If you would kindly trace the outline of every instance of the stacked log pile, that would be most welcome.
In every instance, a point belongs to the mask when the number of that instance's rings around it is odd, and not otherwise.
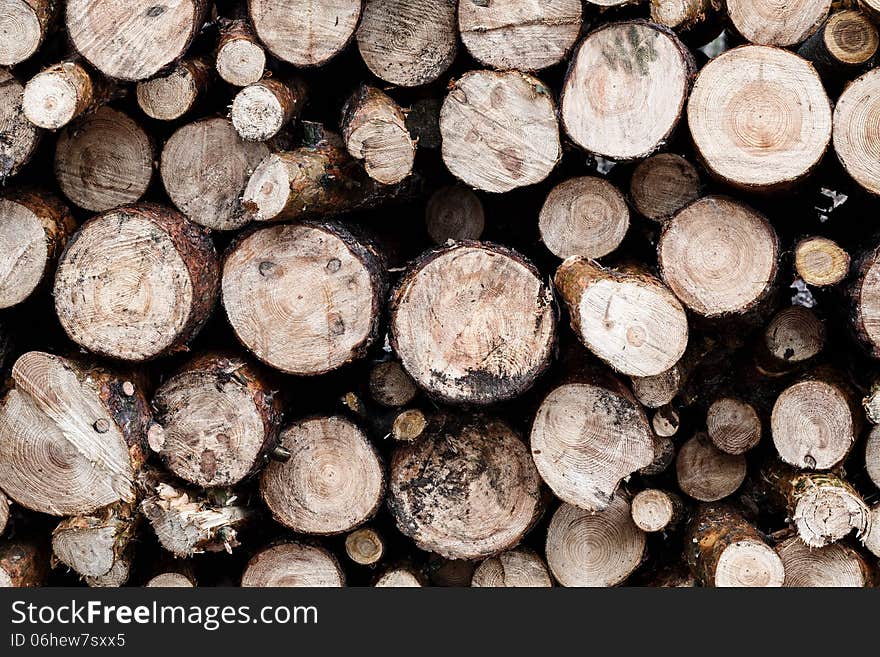
[[[2,0],[0,18],[0,585],[179,586],[873,586],[880,564],[880,236],[873,218],[880,207],[880,4],[874,0],[635,0],[129,0]]]

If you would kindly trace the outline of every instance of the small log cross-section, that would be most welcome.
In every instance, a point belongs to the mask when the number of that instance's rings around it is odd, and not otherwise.
[[[25,115],[22,106],[22,100],[24,87],[8,70],[0,68],[0,135],[4,135],[0,142],[0,182],[16,174],[20,168],[30,160],[36,149],[42,131],[29,121]]]
[[[152,401],[155,423],[149,431],[150,446],[158,450],[170,471],[185,480],[202,487],[225,487],[234,485],[261,467],[269,451],[274,447],[281,420],[279,393],[271,387],[259,369],[240,357],[205,352],[161,384]]]
[[[22,106],[26,117],[36,126],[47,129],[59,129],[104,99],[99,84],[81,63],[68,61],[50,67],[37,74],[26,84],[22,101]]]
[[[54,196],[42,190],[20,188],[16,191],[8,192],[0,196],[0,309],[11,307],[27,299],[46,279],[51,278],[51,272],[68,239],[75,229],[76,224],[68,209]]]
[[[380,534],[374,529],[367,527],[363,527],[352,532],[345,538],[345,547],[346,553],[351,560],[360,565],[368,566],[377,564],[381,560],[384,555],[385,549],[385,544]]]
[[[349,154],[356,159],[363,161],[367,174],[379,183],[389,185],[399,183],[411,173],[415,154],[415,145],[406,126],[406,119],[402,110],[391,98],[376,88],[361,85],[344,105],[341,127],[342,136]]]
[[[620,272],[604,268],[584,257],[574,256],[564,261],[557,270],[554,280],[555,286],[568,308],[573,328],[578,336],[591,351],[620,373],[632,376],[651,376],[660,374],[674,366],[684,353],[688,342],[688,325],[686,313],[680,302],[659,280],[643,271],[632,270]]]
[[[239,545],[238,534],[254,517],[254,508],[236,504],[236,495],[218,490],[205,494],[180,487],[150,473],[144,483],[147,493],[139,508],[152,527],[162,547],[177,557],[186,557],[206,551],[230,551]]]
[[[428,235],[435,244],[441,245],[450,240],[478,240],[482,234],[485,226],[485,213],[479,197],[469,188],[463,185],[451,185],[442,187],[432,194],[426,206],[425,218]]]
[[[787,387],[778,397],[773,407],[771,419],[771,428],[773,440],[781,460],[798,468],[826,470],[840,463],[849,452],[858,434],[859,421],[853,393],[844,382],[820,373]]]
[[[409,587],[422,587],[423,585],[418,574],[408,567],[392,567],[384,572],[375,582],[374,587],[402,588]]]
[[[627,232],[630,223],[629,210],[622,194],[610,183],[601,178],[590,176],[570,178],[555,186],[548,195],[540,211],[538,223],[542,241],[553,254],[563,259],[575,255],[591,258],[599,258],[613,252],[620,244]]]
[[[162,206],[143,204],[121,207],[88,220],[71,239],[59,263],[54,286],[55,309],[63,327],[71,339],[90,351],[121,360],[142,361],[185,347],[200,329],[213,309],[218,292],[219,266],[213,244],[204,229],[187,221],[181,214]]]
[[[57,516],[89,513],[116,502],[133,502],[135,498],[135,476],[145,459],[145,436],[149,415],[146,401],[138,389],[105,370],[83,366],[63,358],[40,352],[27,352],[18,359],[12,369],[13,387],[0,404],[0,489],[25,508]]]
[[[758,370],[763,376],[772,377],[782,376],[807,365],[822,351],[825,341],[825,326],[812,310],[796,304],[783,309],[770,320],[759,339],[755,355],[755,362]]]
[[[527,2],[516,0],[506,0],[487,2],[480,0],[458,0],[458,27],[463,43],[472,56],[481,63],[491,68],[536,71],[556,64],[566,56],[580,33],[582,17],[582,6],[580,0],[542,0]]]
[[[646,489],[636,494],[631,503],[631,514],[635,525],[645,532],[657,532],[673,528],[682,515],[683,511],[683,506],[679,497],[673,493],[658,489]]]
[[[373,516],[378,509],[384,495],[384,472],[376,450],[359,427],[340,416],[310,418],[296,423],[282,431],[279,445],[291,454],[286,461],[272,461],[264,469],[260,479],[260,491],[263,499],[277,521],[298,533],[321,535],[339,534],[350,531]]]
[[[6,67],[18,64],[28,59],[37,52],[50,30],[58,12],[59,3],[55,0],[3,0],[0,4],[0,66]]]
[[[433,396],[452,403],[486,404],[515,397],[529,388],[548,365],[554,341],[555,318],[550,291],[530,263],[514,251],[486,243],[461,242],[427,252],[412,264],[395,291],[391,304],[391,343],[406,370],[420,386]]]
[[[631,377],[633,394],[642,405],[648,408],[658,408],[670,404],[678,393],[681,387],[683,375],[681,365],[678,363],[672,367],[656,375],[641,377]]]
[[[484,561],[475,569],[471,583],[471,587],[511,587],[515,588],[532,587],[552,587],[552,581],[543,559],[531,549],[523,547],[518,547],[489,558]]]
[[[188,575],[177,572],[164,572],[153,577],[143,585],[146,587],[169,588],[190,588],[195,587],[195,582]]]
[[[756,446],[760,441],[762,433],[762,425],[759,415],[752,405],[739,399],[731,397],[718,397],[709,407],[706,420],[707,434],[718,449],[729,454],[742,454]]]
[[[835,13],[824,23],[822,27],[799,48],[798,53],[803,57],[810,60],[821,74],[829,76],[850,73],[866,66],[876,55],[880,41],[877,28],[867,15],[851,9],[845,9]]]
[[[561,157],[561,150],[555,104],[549,88],[536,78],[519,72],[470,71],[457,80],[451,88],[441,108],[440,121],[443,160],[450,172],[466,184],[481,190],[498,193],[541,182],[549,175]]]
[[[880,196],[880,145],[874,137],[875,126],[880,116],[880,69],[875,68],[863,75],[847,86],[837,101],[834,112],[833,125],[833,140],[835,153],[846,171],[859,185],[872,194]]]
[[[642,563],[646,544],[646,535],[632,520],[629,501],[617,494],[603,511],[592,512],[563,503],[553,515],[547,531],[546,548],[547,563],[552,574],[563,587],[607,587],[619,585]]]
[[[821,548],[812,548],[804,543],[798,536],[792,536],[775,547],[782,561],[785,571],[784,587],[863,587],[870,586],[872,582],[871,569],[861,555],[850,547],[837,543]]]
[[[175,206],[193,222],[214,230],[234,230],[242,227],[249,220],[241,211],[239,199],[253,171],[270,152],[264,143],[242,141],[229,120],[218,117],[199,120],[182,126],[170,136],[162,150],[160,172],[165,189]]]
[[[725,587],[779,587],[783,585],[785,574],[783,562],[774,550],[765,541],[758,531],[734,508],[722,505],[703,505],[692,520],[685,538],[685,556],[694,575],[704,586]]]
[[[49,560],[46,549],[39,543],[28,539],[19,539],[15,540],[5,539],[0,541],[0,588],[20,588],[45,586],[49,571]]]
[[[691,53],[669,29],[641,21],[607,23],[582,40],[573,58],[562,89],[560,119],[565,130],[574,142],[590,153],[611,159],[628,160],[647,157],[661,147],[671,134],[682,114],[695,66]]]
[[[191,58],[180,62],[177,66],[150,79],[138,83],[136,89],[136,97],[139,106],[146,115],[154,119],[165,121],[172,121],[180,118],[193,109],[206,92],[213,76],[210,64],[206,58]]]
[[[401,407],[412,401],[417,393],[415,384],[411,377],[407,374],[399,362],[395,360],[389,360],[378,364],[370,370],[369,383],[370,396],[381,405],[392,408]]]
[[[417,546],[450,559],[479,559],[516,546],[538,519],[544,509],[541,480],[525,445],[509,426],[500,421],[480,416],[445,416],[416,443],[400,444],[391,457],[388,505],[401,532],[414,540]]]
[[[104,106],[74,122],[62,132],[56,143],[54,169],[59,186],[66,197],[79,207],[95,212],[103,212],[125,204],[138,201],[146,192],[152,178],[154,163],[154,150],[152,140],[139,124],[123,112]]]
[[[688,122],[697,152],[710,172],[724,183],[750,191],[769,190],[787,187],[800,180],[819,163],[829,143],[831,135],[831,107],[819,76],[808,62],[784,49],[766,46],[749,45],[730,50],[711,60],[697,76],[688,104]]]
[[[720,32],[721,26],[717,25],[715,12],[717,3],[712,0],[650,0],[650,18],[652,22],[662,25],[674,30],[681,35],[694,37],[698,43],[708,41]]]
[[[751,43],[772,46],[792,46],[803,42],[820,27],[828,15],[832,5],[832,0],[795,0],[782,3],[772,0],[723,0],[727,15],[736,31]]]
[[[266,64],[266,54],[253,32],[248,21],[242,18],[237,18],[232,20],[221,21],[219,42],[216,54],[216,69],[221,79],[234,86],[244,87],[257,82],[263,77]]]
[[[795,248],[795,268],[798,275],[806,284],[821,287],[834,285],[843,280],[849,272],[850,260],[849,254],[832,240],[822,237],[809,237],[799,241]]]
[[[313,375],[325,373],[361,357],[378,336],[380,313],[386,290],[386,275],[382,259],[370,244],[359,240],[340,224],[301,224],[269,226],[248,234],[233,245],[225,260],[222,283],[223,304],[229,321],[241,342],[260,360],[283,372],[299,375]]]
[[[277,135],[284,126],[298,117],[306,98],[306,90],[304,85],[297,77],[284,80],[274,77],[266,77],[261,80],[242,89],[235,95],[230,112],[231,121],[241,138],[247,141],[266,141]]]
[[[681,209],[698,198],[701,191],[701,182],[696,168],[683,157],[670,153],[660,153],[644,160],[635,167],[630,183],[630,197],[636,211],[647,219],[662,224]]]
[[[682,445],[676,458],[676,472],[678,484],[682,492],[695,499],[704,502],[716,502],[734,493],[744,481],[747,469],[745,456],[728,454],[717,449],[705,434],[697,433]]]
[[[342,568],[335,557],[327,549],[302,543],[284,542],[259,551],[248,563],[241,578],[241,587],[345,587],[345,580]]]
[[[66,4],[66,30],[74,47],[96,68],[109,77],[132,81],[147,79],[183,55],[202,26],[210,3],[206,0],[183,0],[158,6],[154,0],[132,0],[122,3],[112,0],[69,0]]]
[[[548,394],[537,411],[531,432],[531,453],[542,478],[559,498],[568,503],[589,510],[601,510],[608,506],[621,479],[652,463],[654,455],[652,434],[643,411],[623,384],[607,375],[598,375],[592,380],[575,381],[556,388]]]
[[[693,311],[706,317],[718,317],[734,314],[744,314],[754,309],[770,295],[776,278],[779,254],[778,238],[771,224],[761,215],[744,204],[725,197],[708,196],[687,206],[666,223],[658,245],[658,260],[663,280],[681,301]]]
[[[457,34],[455,22],[455,0],[366,0],[356,38],[361,57],[371,72],[383,81],[404,87],[420,86],[432,82],[442,75],[452,63],[457,51]]]
[[[257,36],[272,54],[284,61],[299,67],[318,66],[325,63],[343,50],[353,35],[361,16],[363,0],[248,0],[251,20]]]

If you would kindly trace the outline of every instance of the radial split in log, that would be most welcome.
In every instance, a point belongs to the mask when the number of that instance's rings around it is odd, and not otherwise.
[[[75,229],[76,224],[68,209],[55,197],[47,192],[30,189],[20,189],[0,196],[0,309],[11,307],[27,299],[45,279],[50,277],[53,268],[68,239]]]
[[[52,532],[52,550],[56,559],[76,572],[92,586],[120,587],[127,581],[131,564],[131,544],[137,525],[134,503],[116,503],[90,514],[63,519]]]
[[[202,487],[232,486],[262,467],[267,453],[274,446],[281,420],[281,407],[278,390],[273,390],[259,370],[242,358],[220,354],[207,353],[198,357],[166,381],[157,391],[152,401],[157,424],[150,428],[151,443],[160,447],[159,452],[171,472],[185,480]]]
[[[630,184],[630,197],[637,212],[648,219],[662,224],[684,207],[698,198],[701,191],[701,183],[696,168],[681,156],[669,153],[661,153],[648,158],[637,165],[633,173]]]
[[[469,188],[463,185],[452,185],[443,187],[434,192],[427,203],[425,217],[428,235],[435,244],[441,245],[450,240],[478,240],[482,234],[485,226],[485,216],[482,204],[478,196]]]
[[[519,72],[471,71],[454,83],[441,108],[440,121],[443,160],[451,173],[468,185],[486,191],[500,193],[544,181],[562,156],[555,105],[550,89],[537,79]]]
[[[212,68],[205,58],[192,58],[183,61],[170,70],[148,80],[137,83],[136,96],[139,106],[146,115],[154,119],[166,121],[176,120],[192,110],[198,101],[206,92],[212,77]]]
[[[54,65],[38,73],[26,84],[22,101],[23,111],[30,122],[39,127],[47,129],[59,129],[104,99],[102,92],[93,76],[80,63],[68,61]]]
[[[59,4],[56,0],[0,0],[0,66],[13,66],[26,60],[36,53],[52,27]]]
[[[638,493],[633,499],[631,505],[631,513],[633,521],[638,528],[646,532],[656,532],[671,529],[682,516],[682,501],[673,493],[658,489],[646,489]]]
[[[365,527],[356,530],[349,534],[345,540],[345,547],[346,553],[351,560],[360,565],[374,565],[380,561],[384,555],[385,547],[382,537],[372,528]]]
[[[646,541],[646,534],[633,523],[629,502],[621,496],[615,496],[604,511],[592,512],[563,503],[554,514],[547,531],[546,556],[549,568],[555,578],[563,587],[579,587],[614,586],[624,581],[642,562]]]
[[[107,76],[124,80],[140,80],[149,78],[184,54],[203,24],[209,4],[206,0],[183,0],[158,6],[154,0],[133,0],[123,3],[112,0],[68,0],[66,7],[66,24],[68,34],[75,48],[96,68]]]
[[[554,279],[555,286],[568,308],[572,326],[579,338],[591,351],[617,371],[630,376],[651,376],[659,374],[674,366],[684,353],[688,339],[688,325],[686,313],[677,298],[657,279],[645,272],[635,269],[620,271],[606,269],[583,257],[575,256],[564,261],[557,270]]]
[[[820,79],[809,62],[782,48],[749,45],[727,51],[709,62],[699,73],[688,103],[688,122],[697,151],[710,172],[725,183],[747,190],[769,190],[788,186],[802,178],[819,163],[829,143],[831,135],[831,107]]]
[[[362,59],[373,74],[388,83],[405,87],[424,85],[437,79],[447,70],[456,55],[457,45],[457,35],[455,21],[455,0],[366,0],[357,34],[357,43]]]
[[[750,404],[742,400],[730,397],[721,397],[712,402],[707,412],[706,424],[709,437],[718,449],[732,455],[743,454],[757,445],[761,438],[761,421],[754,407]]]
[[[471,583],[471,587],[488,587],[495,588],[512,587],[516,588],[533,587],[552,587],[552,582],[546,566],[542,558],[530,548],[520,547],[505,552],[485,560],[475,569]]]
[[[234,98],[230,113],[232,123],[239,135],[246,141],[267,141],[279,133],[284,126],[298,117],[305,102],[306,92],[304,84],[297,78],[283,80],[273,77],[264,77],[263,79],[240,90]]]
[[[277,521],[299,533],[322,535],[337,534],[350,531],[373,516],[382,501],[384,489],[384,472],[375,449],[359,427],[341,416],[314,418],[298,422],[287,428],[280,434],[280,445],[290,453],[290,458],[282,462],[271,461],[262,472],[259,492]]]
[[[861,587],[870,586],[872,579],[869,567],[860,554],[854,550],[839,543],[833,544],[823,548],[810,548],[797,536],[792,536],[775,547],[782,561],[785,571],[784,587]]]
[[[376,88],[361,85],[344,105],[341,127],[342,136],[349,154],[357,160],[362,160],[367,174],[379,183],[389,185],[399,183],[411,173],[415,156],[415,145],[406,126],[406,121],[403,111],[391,98]]]
[[[670,30],[641,21],[608,23],[594,31],[582,42],[573,58],[562,89],[560,118],[564,128],[574,142],[589,152],[606,158],[627,160],[646,157],[661,147],[670,136],[682,113],[695,66],[689,51]]]
[[[121,205],[138,201],[146,191],[153,175],[154,153],[151,139],[139,124],[122,112],[105,106],[73,123],[59,137],[56,145],[54,167],[59,186],[67,198],[81,208],[95,212],[103,212]]]
[[[286,542],[265,549],[255,555],[248,563],[242,576],[241,587],[340,587],[345,586],[343,570],[334,556],[328,551],[322,548],[301,543]]]
[[[146,401],[136,388],[130,396],[123,391],[124,381],[101,369],[84,367],[62,358],[39,352],[27,352],[18,359],[12,370],[13,387],[0,405],[0,488],[22,506],[38,512],[61,516],[88,513],[117,502],[133,502],[135,495],[135,475],[145,459],[144,442],[149,415]]]
[[[222,287],[223,304],[228,318],[239,339],[261,360],[283,372],[300,375],[323,374],[361,357],[378,336],[379,321],[386,290],[384,264],[372,247],[358,240],[341,225],[304,223],[268,227],[249,234],[234,245],[224,264]]]
[[[575,255],[590,258],[599,258],[612,252],[618,247],[625,236],[629,226],[629,211],[623,196],[612,184],[598,177],[586,176],[568,179],[554,187],[546,198],[539,215],[539,229],[542,241],[553,254],[563,259]]]
[[[875,68],[848,85],[836,103],[833,122],[834,126],[833,133],[834,150],[847,173],[862,187],[872,194],[880,195],[880,140],[877,133],[876,126],[880,116],[880,69]]]
[[[399,284],[391,303],[391,343],[406,370],[418,384],[432,395],[452,403],[487,404],[517,396],[529,388],[548,365],[554,341],[555,318],[550,291],[531,264],[514,251],[486,243],[464,242],[427,252],[413,263]]]
[[[718,450],[705,434],[697,433],[680,447],[676,460],[676,472],[678,484],[682,492],[695,499],[704,502],[716,502],[734,493],[745,479],[747,467],[745,456],[728,454]]]
[[[580,33],[582,17],[582,8],[580,0],[540,0],[536,2],[522,2],[518,0],[506,0],[491,2],[479,0],[459,0],[458,5],[458,27],[463,43],[472,56],[481,63],[492,68],[534,71],[549,67],[561,61],[568,53]]]
[[[658,408],[671,403],[680,390],[682,382],[682,368],[678,363],[670,368],[656,375],[641,377],[631,377],[632,390],[635,397],[641,404],[649,408]]]
[[[597,375],[594,379],[564,384],[549,393],[538,410],[531,431],[531,449],[533,458],[541,476],[558,497],[566,502],[588,510],[602,510],[609,504],[620,480],[653,461],[653,439],[643,411],[621,383],[607,375]]]
[[[0,588],[8,588],[45,587],[49,572],[49,559],[43,546],[37,542],[23,539],[13,540],[7,540],[0,541]]]
[[[374,400],[384,406],[394,408],[403,406],[412,401],[417,392],[414,382],[397,360],[390,360],[378,364],[370,370],[369,381],[370,393]]]
[[[421,587],[422,585],[420,578],[412,569],[405,567],[394,567],[384,572],[375,582],[374,587],[404,588],[407,587]]]
[[[353,35],[361,16],[363,0],[248,0],[253,27],[261,42],[279,59],[299,67],[319,66],[332,58],[343,50]]]
[[[414,540],[418,547],[452,559],[478,559],[510,548],[518,544],[540,516],[544,508],[540,477],[524,443],[504,422],[480,416],[444,416],[417,442],[396,447],[391,460],[388,505],[401,532]]]
[[[727,15],[736,31],[751,43],[773,46],[791,46],[801,43],[817,30],[827,17],[831,8],[832,0],[795,0],[782,3],[775,0],[724,0]]]
[[[679,299],[693,311],[708,318],[734,314],[744,314],[756,308],[772,291],[778,268],[779,246],[775,231],[766,219],[746,205],[725,197],[709,196],[687,206],[666,223],[658,245],[658,261],[663,279]]]
[[[771,428],[773,440],[780,457],[783,461],[799,468],[826,470],[840,463],[849,452],[857,434],[857,425],[851,391],[841,382],[818,376],[794,384],[783,391],[774,404],[771,419]]]
[[[5,182],[6,178],[15,175],[32,157],[39,141],[41,131],[26,118],[22,106],[22,101],[24,86],[7,70],[0,68],[0,135],[4,135],[0,142],[0,181]]]
[[[70,338],[90,351],[122,360],[142,361],[182,348],[196,335],[212,311],[217,297],[219,268],[213,244],[204,229],[189,222],[179,213],[159,205],[144,204],[120,208],[97,216],[86,222],[72,238],[59,263],[54,286],[55,309],[63,327]]]
[[[691,522],[685,541],[685,555],[692,572],[704,586],[725,587],[779,587],[783,585],[785,574],[783,562],[777,554],[764,540],[758,531],[738,512],[731,507],[720,505],[703,505]]]
[[[834,285],[843,280],[849,272],[850,260],[849,254],[832,240],[822,237],[808,237],[799,241],[795,248],[795,268],[799,277],[807,284],[819,287]]]
[[[218,490],[206,493],[185,489],[160,477],[149,477],[145,483],[147,493],[139,508],[151,525],[161,546],[177,557],[188,557],[194,554],[205,552],[231,551],[239,545],[238,534],[254,517],[254,509],[236,503],[236,495]]]
[[[240,18],[221,23],[219,41],[216,56],[216,69],[221,79],[234,86],[243,87],[256,83],[263,77],[266,64],[266,57],[265,52],[253,32],[248,20]]]
[[[871,430],[866,441],[865,450],[865,468],[869,477],[876,487],[880,488],[880,427],[874,426]]]
[[[234,230],[242,227],[249,218],[241,212],[240,197],[253,171],[270,152],[264,143],[248,142],[241,139],[228,119],[216,117],[199,120],[181,127],[166,142],[162,152],[160,172],[165,189],[174,204],[192,221],[213,230]]]
[[[830,76],[836,74],[847,73],[865,66],[871,61],[877,52],[880,41],[877,28],[866,15],[860,12],[846,9],[833,14],[814,35],[803,44],[797,52],[802,56],[811,61],[820,73]]]

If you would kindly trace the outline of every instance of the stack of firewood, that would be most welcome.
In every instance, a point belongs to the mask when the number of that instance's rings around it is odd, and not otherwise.
[[[880,550],[880,239],[874,235],[880,190],[879,0],[247,0],[0,0],[0,585],[299,586],[613,586],[871,586]]]

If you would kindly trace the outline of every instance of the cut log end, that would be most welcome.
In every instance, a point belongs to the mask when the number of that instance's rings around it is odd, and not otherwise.
[[[22,106],[24,86],[8,71],[0,68],[0,134],[4,134],[4,139],[0,140],[0,181],[16,174],[21,167],[29,161],[37,147],[41,131],[26,118]]]
[[[810,285],[820,287],[834,285],[843,280],[849,272],[850,260],[850,255],[833,241],[822,237],[811,237],[799,241],[795,249],[795,266],[797,273],[803,281]]]
[[[425,216],[428,235],[435,244],[441,245],[450,240],[478,240],[482,234],[485,224],[485,216],[483,206],[478,196],[468,187],[461,185],[444,186],[434,192],[427,203]]]
[[[720,500],[734,493],[744,481],[746,474],[746,461],[744,456],[727,454],[717,449],[705,434],[696,434],[681,446],[676,459],[676,473],[679,486],[684,493],[697,500],[705,502],[712,502]]]
[[[168,588],[191,588],[195,587],[195,583],[188,576],[181,573],[173,572],[162,573],[153,577],[144,585],[145,587]]]
[[[391,307],[392,344],[410,376],[432,395],[454,403],[486,404],[514,397],[528,389],[547,366],[554,340],[555,319],[549,291],[530,264],[513,251],[481,243],[462,243],[428,252],[413,264],[396,290]],[[444,318],[442,324],[435,321],[436,316]]]
[[[817,165],[828,146],[831,134],[831,110],[829,101],[819,76],[808,62],[784,49],[765,46],[751,45],[727,51],[709,62],[699,73],[688,103],[688,121],[697,151],[711,173],[726,183],[748,190],[783,188],[797,182]],[[801,117],[801,119],[779,121],[780,117]],[[802,114],[802,107],[811,107],[809,114]],[[756,115],[755,107],[767,108]]]
[[[178,119],[194,108],[201,94],[206,87],[210,73],[206,62],[198,59],[190,59],[179,64],[170,71],[145,81],[139,82],[136,87],[136,98],[139,106],[146,115],[156,120],[171,121]]]
[[[727,15],[738,33],[751,43],[775,46],[791,46],[801,43],[820,27],[828,15],[832,5],[832,0],[798,0],[781,5],[770,0],[726,0]]]
[[[374,587],[404,588],[411,587],[422,587],[421,581],[417,574],[410,569],[405,567],[397,567],[386,571],[375,581]]]
[[[47,30],[46,20],[41,21],[41,13],[48,13],[49,0],[0,0],[0,66],[13,66],[27,60],[37,51],[43,41]]]
[[[378,364],[370,370],[369,381],[369,389],[373,399],[384,406],[393,408],[405,406],[416,396],[417,389],[413,380],[406,372],[398,361],[390,360]]]
[[[570,256],[582,256],[588,258],[597,258],[607,255],[617,249],[628,231],[630,220],[629,211],[623,195],[610,183],[601,178],[586,176],[567,180],[554,187],[546,198],[539,215],[539,229],[542,241],[553,254],[564,259]]]
[[[87,71],[77,64],[67,63],[51,67],[39,73],[30,80],[25,87],[22,103],[24,114],[34,125],[47,129],[57,129],[66,125],[86,109],[92,100],[92,82]]]
[[[219,75],[225,82],[238,87],[245,87],[259,81],[263,76],[266,65],[266,53],[253,35],[247,21],[243,20],[235,20],[225,28],[221,28],[221,38],[216,57],[216,68]]]
[[[728,397],[722,397],[715,400],[708,409],[706,423],[708,435],[717,448],[726,453],[735,455],[744,453],[756,446],[761,440],[761,419],[752,405],[739,399]]]
[[[671,31],[644,21],[609,23],[594,31],[582,41],[573,58],[562,89],[560,118],[565,130],[574,142],[589,152],[606,158],[626,160],[646,157],[661,147],[675,127],[682,113],[695,63],[688,51]]]
[[[356,159],[362,160],[367,174],[380,184],[391,185],[401,182],[411,173],[415,156],[415,145],[407,128],[405,115],[399,106],[387,95],[375,88],[362,85],[347,102],[343,110],[342,135],[349,154]]]
[[[513,587],[517,588],[532,587],[552,587],[552,581],[543,559],[531,549],[520,547],[490,558],[484,561],[475,569],[471,582],[471,587],[488,587],[492,588]]]
[[[630,196],[636,211],[648,219],[662,224],[680,210],[700,196],[701,184],[696,168],[681,156],[669,153],[662,153],[653,156],[639,163],[633,173],[630,184]]]
[[[868,63],[877,52],[880,41],[877,28],[866,15],[858,11],[844,10],[836,13],[830,17],[825,26],[823,33],[824,44],[829,54],[836,60],[847,65],[856,66]]]
[[[873,127],[880,118],[880,69],[874,69],[863,75],[847,86],[835,105],[833,137],[834,149],[845,170],[860,185],[869,192],[876,195],[880,194],[880,161],[876,141],[873,137]]]
[[[656,532],[664,530],[674,522],[677,511],[677,502],[671,494],[659,489],[646,489],[636,494],[631,503],[631,515],[636,526],[644,532]]]
[[[658,408],[671,403],[680,390],[682,383],[682,369],[677,364],[657,375],[643,377],[635,376],[631,378],[633,393],[638,401],[643,405],[649,408]]]
[[[130,569],[130,558],[129,545],[133,536],[136,522],[131,504],[114,504],[94,514],[63,519],[52,533],[52,549],[55,558],[87,580],[103,586],[121,586],[127,580]]]
[[[642,562],[646,541],[646,534],[636,526],[632,519],[629,503],[622,496],[616,496],[604,510],[595,513],[566,504],[561,505],[552,518],[547,532],[546,555],[549,568],[555,578],[561,585],[571,587],[598,586],[614,586],[624,581]]]
[[[395,449],[391,460],[388,503],[399,530],[414,540],[417,546],[450,559],[478,559],[510,548],[519,543],[543,511],[540,478],[524,444],[505,423],[480,416],[445,418],[417,442],[401,445]]]
[[[307,534],[328,535],[346,532],[363,523],[375,514],[382,499],[384,488],[383,470],[375,449],[358,427],[344,418],[333,416],[316,418],[296,423],[281,433],[280,444],[292,454],[285,462],[270,462],[263,471],[260,481],[261,495],[277,521],[295,531]]]
[[[859,538],[871,528],[870,513],[861,497],[851,487],[835,477],[824,477],[820,475],[811,475],[798,482],[795,492],[797,499],[792,515],[792,519],[802,541],[810,547],[821,548],[843,538],[854,530]]]
[[[399,413],[394,419],[391,432],[392,436],[395,440],[406,441],[413,441],[420,437],[424,432],[428,426],[428,420],[422,411],[418,409],[408,409]]]
[[[252,558],[246,567],[241,580],[241,587],[344,587],[345,583],[342,568],[334,556],[325,549],[300,543],[289,542],[280,544],[264,549]]]
[[[824,346],[825,338],[825,330],[823,324],[811,310],[801,306],[792,306],[777,313],[771,320],[764,332],[764,340],[768,351],[772,357],[783,363],[799,364],[808,361],[818,355]]]
[[[871,430],[866,441],[865,450],[865,468],[869,477],[876,487],[880,489],[880,428],[874,426]]]
[[[869,567],[859,553],[844,545],[838,543],[822,548],[812,548],[804,543],[798,536],[792,536],[776,546],[776,550],[782,560],[785,572],[784,587],[865,587],[871,585],[871,577]]]
[[[271,84],[256,83],[241,90],[234,98],[230,114],[232,123],[239,135],[246,141],[265,141],[276,135],[291,117],[293,109],[290,105],[289,93],[285,94],[281,83],[273,78]]]
[[[345,544],[346,553],[351,560],[360,565],[373,565],[379,562],[383,557],[385,550],[384,542],[381,536],[372,528],[361,528],[351,533],[346,537]]]
[[[490,192],[500,193],[544,181],[562,156],[555,107],[549,88],[536,78],[517,72],[471,71],[454,83],[441,108],[440,127],[442,138],[442,157],[449,171],[467,185]]]
[[[776,277],[779,246],[775,231],[766,219],[747,206],[727,198],[711,196],[703,198],[691,204],[674,216],[666,225],[658,245],[658,257],[663,279],[679,299],[693,311],[708,318],[734,314],[743,314],[755,309],[770,293]]]

